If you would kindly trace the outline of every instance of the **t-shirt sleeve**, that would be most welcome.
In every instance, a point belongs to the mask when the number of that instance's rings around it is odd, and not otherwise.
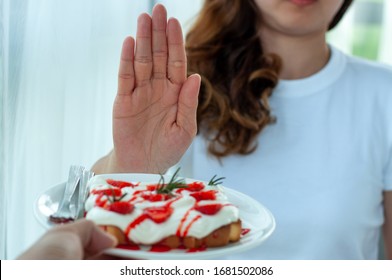
[[[386,150],[387,156],[386,160],[387,164],[384,167],[384,191],[392,191],[392,81],[392,69],[390,69],[389,74],[388,85],[386,93],[386,97],[384,105],[385,105],[386,116],[385,123],[385,129],[387,140],[387,152]]]
[[[379,75],[384,78],[383,80],[385,84],[384,97],[383,103],[385,112],[385,119],[384,119],[386,138],[386,152],[387,156],[385,160],[387,165],[384,165],[383,176],[384,174],[384,191],[392,191],[392,68],[385,65],[385,70],[384,75]]]
[[[387,191],[392,191],[392,153],[390,153],[389,156],[388,162],[384,170],[384,190]]]

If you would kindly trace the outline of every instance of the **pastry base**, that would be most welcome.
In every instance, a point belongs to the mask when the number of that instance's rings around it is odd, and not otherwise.
[[[223,226],[215,230],[205,237],[203,238],[196,238],[191,236],[181,237],[174,235],[168,237],[155,244],[136,244],[128,239],[120,228],[110,225],[101,226],[101,228],[107,232],[112,235],[118,240],[118,244],[145,245],[161,245],[169,247],[172,249],[185,247],[187,249],[207,248],[224,246],[230,243],[239,241],[241,234],[241,219],[228,225]]]

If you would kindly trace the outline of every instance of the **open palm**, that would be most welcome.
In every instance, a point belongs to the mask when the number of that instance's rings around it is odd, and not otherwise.
[[[186,57],[181,27],[178,21],[172,18],[167,21],[166,10],[162,5],[156,5],[151,17],[147,14],[139,15],[138,22],[136,41],[131,37],[125,39],[122,50],[118,84],[118,90],[113,109],[113,132],[114,148],[111,161],[116,172],[143,172],[160,173],[165,171],[179,160],[191,143],[197,129],[196,118],[196,113],[200,83],[200,75],[193,75],[187,78]]]

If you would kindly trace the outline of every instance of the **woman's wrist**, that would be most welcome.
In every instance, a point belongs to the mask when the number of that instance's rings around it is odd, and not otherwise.
[[[96,174],[124,173],[143,173],[162,174],[166,172],[168,168],[160,167],[154,164],[149,164],[143,160],[131,161],[133,160],[122,161],[118,155],[117,155],[115,150],[113,149],[109,154],[100,159],[95,163],[91,169]]]

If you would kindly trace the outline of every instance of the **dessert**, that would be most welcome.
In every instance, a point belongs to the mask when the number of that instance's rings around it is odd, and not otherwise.
[[[231,242],[239,241],[241,234],[241,225],[238,208],[229,202],[221,187],[219,187],[220,179],[213,178],[209,183],[186,180],[176,178],[178,170],[168,182],[163,181],[163,175],[158,182],[133,182],[131,176],[129,181],[118,181],[102,175],[95,176],[89,182],[89,195],[85,203],[86,219],[92,220],[117,238],[120,244],[149,245],[162,245],[171,248],[185,248],[189,249],[224,246]]]

